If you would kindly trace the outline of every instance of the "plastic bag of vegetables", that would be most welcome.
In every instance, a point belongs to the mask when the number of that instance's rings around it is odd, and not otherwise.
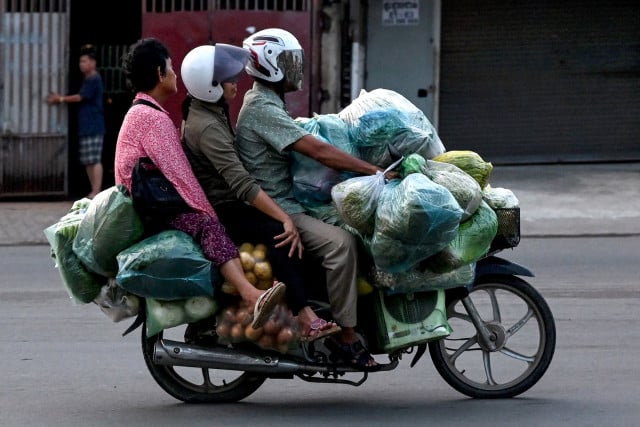
[[[437,273],[427,269],[421,270],[417,268],[413,268],[405,272],[393,273],[384,272],[375,268],[372,274],[372,281],[374,286],[385,289],[386,294],[419,292],[440,289],[446,289],[463,286],[472,283],[475,279],[475,263],[464,265],[445,273]]]
[[[406,125],[428,131],[435,131],[434,127],[423,112],[409,100],[398,92],[391,90],[382,88],[378,88],[370,91],[362,90],[357,98],[354,99],[351,103],[338,113],[338,116],[350,126],[358,126],[360,118],[368,112],[374,110],[396,109],[402,112],[406,118]],[[439,154],[445,151],[441,141],[436,135],[437,141],[434,146],[437,150]]]
[[[74,304],[83,304],[91,302],[99,294],[102,284],[107,280],[94,274],[87,269],[72,250],[74,240],[77,234],[79,225],[85,213],[84,204],[75,202],[69,213],[64,216],[56,223],[46,228],[44,233],[51,247],[51,254],[57,267],[64,286]]]
[[[517,208],[519,207],[519,201],[512,190],[499,187],[493,187],[489,184],[483,189],[483,199],[492,209]]]
[[[351,178],[335,185],[331,191],[332,200],[338,213],[345,223],[354,228],[359,232],[365,235],[369,235],[373,234],[375,223],[375,215],[379,197],[385,185],[385,178],[384,173],[379,172],[374,175],[362,176]]]
[[[194,296],[214,296],[214,285],[222,284],[222,278],[217,267],[212,264],[204,255],[199,245],[186,233],[176,230],[167,230],[147,238],[135,244],[121,252],[117,255],[119,270],[116,279],[119,286],[136,295],[163,300],[171,300],[188,298]]]
[[[291,170],[293,182],[293,196],[305,206],[317,206],[329,203],[331,199],[331,189],[335,184],[353,176],[352,173],[339,171],[326,166],[312,158],[294,151],[291,157]],[[310,133],[323,142],[330,144],[347,153],[355,156],[357,152],[349,141],[349,136],[346,124],[336,114],[316,115],[311,118],[296,118],[297,123]]]
[[[117,322],[137,315],[139,311],[140,301],[138,297],[129,293],[118,286],[114,278],[109,278],[107,284],[102,287],[98,295],[93,302],[100,308],[103,313],[109,317],[112,321]]]
[[[448,246],[438,253],[428,258],[424,264],[431,270],[435,272],[442,273],[450,271],[468,263],[477,261],[487,253],[497,232],[498,226],[498,221],[496,213],[483,201],[478,209],[470,219],[461,223],[458,229],[457,235]]]
[[[151,298],[146,298],[146,335],[149,337],[155,335],[163,330],[184,324],[202,320],[214,315],[218,309],[218,304],[213,298],[206,296],[197,296],[186,299],[170,301],[161,301]]]
[[[109,277],[114,277],[118,271],[117,254],[128,247],[140,240],[144,232],[143,225],[124,186],[114,186],[99,193],[91,202],[79,226],[78,231],[73,243],[73,251],[88,269],[98,274]]]
[[[434,182],[443,186],[449,190],[463,210],[462,221],[464,221],[473,215],[478,208],[483,198],[483,192],[476,180],[455,165],[426,159],[418,154],[414,153],[406,157],[403,161],[401,167],[401,175],[406,176],[412,173],[421,173],[425,175]]]
[[[333,204],[344,223],[353,228],[362,235],[369,236],[373,234],[375,223],[375,215],[379,197],[386,183],[385,175],[388,171],[393,169],[402,162],[401,158],[388,167],[385,171],[370,175],[351,178],[335,185],[332,189],[331,193]]]
[[[408,270],[421,260],[438,252],[448,245],[457,234],[458,228],[463,211],[448,190],[421,174],[411,174],[402,180],[392,180],[385,187],[381,194],[376,211],[375,229],[371,242],[371,251],[375,265],[380,269],[387,272],[399,272]]]

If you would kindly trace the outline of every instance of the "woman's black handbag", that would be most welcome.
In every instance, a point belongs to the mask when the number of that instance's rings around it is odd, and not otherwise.
[[[162,173],[148,157],[142,157],[138,162],[134,168],[132,175],[132,189],[131,194],[134,207],[139,214],[144,217],[159,217],[168,218],[188,211],[191,209],[180,195],[173,185]]]
[[[154,218],[163,219],[173,217],[181,213],[191,210],[170,181],[166,178],[149,157],[142,157],[138,161],[132,173],[132,182],[131,195],[134,207],[138,213],[143,219]],[[157,106],[150,102],[143,99],[136,99],[132,105],[141,104],[160,110]]]

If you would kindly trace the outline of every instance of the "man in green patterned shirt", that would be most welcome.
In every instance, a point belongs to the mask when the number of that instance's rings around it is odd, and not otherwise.
[[[316,138],[296,123],[286,110],[284,99],[284,93],[301,89],[303,73],[303,51],[297,39],[287,31],[280,29],[267,29],[256,33],[244,41],[244,47],[250,51],[251,59],[246,67],[247,73],[255,78],[253,86],[245,95],[237,124],[237,146],[239,155],[246,168],[257,180],[261,188],[275,200],[292,218],[300,233],[306,252],[319,259],[326,270],[328,296],[334,318],[342,328],[341,333],[325,339],[325,345],[340,356],[345,362],[358,369],[375,370],[378,366],[369,351],[365,349],[355,332],[357,320],[357,241],[353,235],[339,227],[325,223],[306,214],[306,210],[293,196],[293,180],[290,170],[292,151],[306,155],[335,170],[350,171],[365,175],[374,174],[382,169],[350,155]]]

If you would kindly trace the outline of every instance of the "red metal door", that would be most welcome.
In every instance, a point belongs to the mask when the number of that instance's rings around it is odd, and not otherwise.
[[[205,44],[224,43],[241,46],[243,40],[255,31],[275,27],[286,29],[296,36],[305,51],[305,77],[302,91],[286,95],[287,107],[293,117],[308,117],[311,113],[310,93],[316,85],[312,78],[312,54],[314,50],[312,30],[312,0],[292,1],[236,1],[232,2],[217,0],[182,2],[168,2],[160,0],[143,2],[142,21],[142,37],[155,37],[163,41],[170,49],[174,68],[178,74],[184,56],[194,47]],[[177,127],[181,120],[180,105],[187,92],[179,78],[179,94],[169,101],[168,108]],[[241,105],[243,95],[251,87],[251,78],[245,75],[239,82],[238,97],[230,107],[233,124]]]

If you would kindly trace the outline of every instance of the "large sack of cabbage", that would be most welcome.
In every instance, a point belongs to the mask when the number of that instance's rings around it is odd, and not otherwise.
[[[418,153],[424,157],[431,158],[442,152],[440,142],[434,129],[425,130],[408,124],[409,120],[404,112],[392,108],[367,111],[359,118],[357,126],[350,126],[350,137],[353,145],[358,148],[359,157],[373,164],[386,167],[399,157],[413,153]]]
[[[293,181],[293,195],[300,202],[306,206],[316,206],[331,202],[331,188],[337,183],[353,176],[352,173],[335,170],[303,154],[293,151],[291,159],[291,170]],[[323,142],[330,144],[347,153],[356,156],[355,148],[350,144],[348,130],[345,122],[340,119],[336,114],[328,114],[324,115],[315,115],[311,118],[296,118],[297,123],[310,133]]]
[[[437,273],[444,273],[460,267],[471,262],[474,262],[486,255],[497,232],[498,222],[496,213],[483,201],[478,209],[470,219],[461,223],[458,229],[457,235],[448,246],[438,253],[428,258],[424,264],[431,270]]]
[[[401,166],[401,172],[403,176],[416,172],[422,173],[436,183],[442,185],[450,191],[464,212],[461,221],[464,221],[473,215],[478,208],[483,198],[483,193],[478,182],[455,165],[431,160],[427,160],[418,154],[411,154],[404,159]]]
[[[379,198],[375,220],[375,229],[371,242],[371,251],[375,265],[380,269],[387,272],[395,272],[406,271],[422,260],[444,249],[456,235],[463,211],[449,191],[441,185],[435,183],[422,174],[411,174],[402,180],[392,180],[384,188]]]
[[[143,225],[124,186],[112,186],[96,195],[89,205],[86,212],[79,226],[77,234],[73,244],[73,251],[89,270],[106,277],[114,277],[119,269],[116,257],[118,253],[140,240],[144,232]]]
[[[379,166],[386,167],[396,158],[400,155],[405,155],[415,152],[419,153],[426,158],[431,158],[446,151],[434,127],[424,113],[406,98],[393,90],[379,88],[369,92],[362,90],[359,96],[337,115],[349,125],[352,143],[358,146],[361,158]]]
[[[374,286],[385,289],[387,293],[406,293],[427,291],[441,289],[446,289],[468,285],[475,280],[475,263],[464,265],[445,273],[436,273],[427,269],[421,270],[416,267],[404,272],[394,273],[390,273],[375,269],[372,274],[372,282]]]
[[[403,112],[407,119],[406,124],[429,132],[435,129],[424,113],[410,101],[402,95],[392,90],[382,88],[378,88],[370,91],[361,90],[360,94],[351,103],[338,113],[339,117],[351,126],[358,126],[360,118],[368,112],[374,110],[379,110],[394,109]],[[440,145],[440,152],[444,152],[444,148],[438,137],[438,141],[436,145]]]
[[[385,176],[381,171],[375,175],[361,176],[348,179],[334,186],[331,192],[332,199],[337,211],[344,222],[355,229],[360,233],[366,235],[370,235],[373,233],[375,224],[375,215],[379,197],[385,185]]]
[[[146,332],[147,338],[155,335],[163,330],[184,324],[200,321],[212,316],[218,311],[218,305],[215,299],[208,296],[197,296],[186,299],[169,301],[162,301],[151,298],[146,298]]]
[[[519,208],[519,201],[512,190],[499,187],[493,187],[489,184],[483,189],[483,199],[492,209]]]
[[[85,214],[89,199],[83,199],[72,206],[71,210],[56,223],[46,228],[44,233],[51,247],[51,253],[65,288],[73,304],[83,304],[91,302],[99,293],[104,280],[99,276],[94,274],[87,269],[73,251],[73,243],[78,231],[79,226]]]
[[[181,299],[197,296],[214,296],[214,285],[222,284],[222,278],[217,267],[212,264],[204,255],[199,245],[186,233],[176,230],[167,230],[147,238],[122,251],[117,257],[119,269],[116,279],[119,286],[136,295],[163,300],[172,300]]]
[[[453,150],[441,154],[433,158],[432,160],[452,164],[463,170],[477,181],[482,189],[484,189],[488,183],[493,167],[493,165],[489,162],[485,162],[483,158],[477,153],[469,150]]]

